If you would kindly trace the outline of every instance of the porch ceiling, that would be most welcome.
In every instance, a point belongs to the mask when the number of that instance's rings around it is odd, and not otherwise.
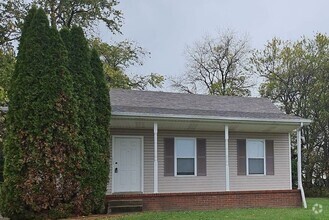
[[[200,131],[224,131],[224,126],[227,125],[229,126],[229,131],[244,132],[262,132],[281,133],[285,133],[290,132],[299,127],[301,125],[298,123],[268,122],[261,122],[257,121],[253,122],[234,121],[212,120],[181,119],[167,119],[135,118],[121,117],[113,116],[111,122],[111,128],[132,129],[153,129],[154,122],[157,122],[159,130],[177,130]]]

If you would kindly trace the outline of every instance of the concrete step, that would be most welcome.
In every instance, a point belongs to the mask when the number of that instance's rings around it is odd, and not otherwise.
[[[114,213],[131,212],[135,212],[142,211],[143,207],[143,201],[142,199],[138,199],[136,200],[110,200],[108,203],[108,213]]]

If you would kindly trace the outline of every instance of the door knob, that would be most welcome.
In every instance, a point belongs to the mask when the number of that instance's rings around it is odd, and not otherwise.
[[[118,168],[115,168],[115,173],[118,173]]]

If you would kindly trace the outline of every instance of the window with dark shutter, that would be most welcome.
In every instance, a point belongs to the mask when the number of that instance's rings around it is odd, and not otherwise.
[[[265,173],[265,169],[264,171],[265,165],[265,141],[261,139],[247,139],[246,143],[247,167],[247,173],[250,175],[259,174],[264,175]]]
[[[274,175],[274,141],[272,140],[266,140],[266,175]]]
[[[237,174],[240,175],[246,175],[246,140],[244,139],[238,139],[237,142]]]
[[[174,176],[174,141],[175,143],[174,138],[164,138],[164,176]]]
[[[196,146],[196,139],[194,138],[175,138],[175,142],[176,170],[176,175],[181,175],[179,176],[188,175],[196,175]]]
[[[206,158],[206,139],[197,138],[197,176],[205,176],[207,175]]]

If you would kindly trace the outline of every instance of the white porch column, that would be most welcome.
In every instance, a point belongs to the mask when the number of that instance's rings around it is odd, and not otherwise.
[[[154,126],[154,193],[158,193],[158,148],[157,139],[158,129],[158,125],[155,121]]]
[[[292,148],[291,145],[291,135],[289,132],[288,136],[288,140],[289,144],[288,142],[289,146],[288,145],[289,153],[288,151],[289,158],[289,166],[290,182],[290,189],[292,189],[292,168],[291,153]]]
[[[297,164],[297,169],[298,185],[298,189],[301,189],[302,187],[302,170],[301,153],[301,128],[300,128],[298,129],[297,130],[297,158],[298,156],[297,161],[298,159]]]
[[[226,191],[230,191],[230,187],[229,174],[229,152],[228,148],[229,132],[228,125],[225,125],[225,161],[226,167],[225,165],[226,170],[225,168],[226,178]]]

